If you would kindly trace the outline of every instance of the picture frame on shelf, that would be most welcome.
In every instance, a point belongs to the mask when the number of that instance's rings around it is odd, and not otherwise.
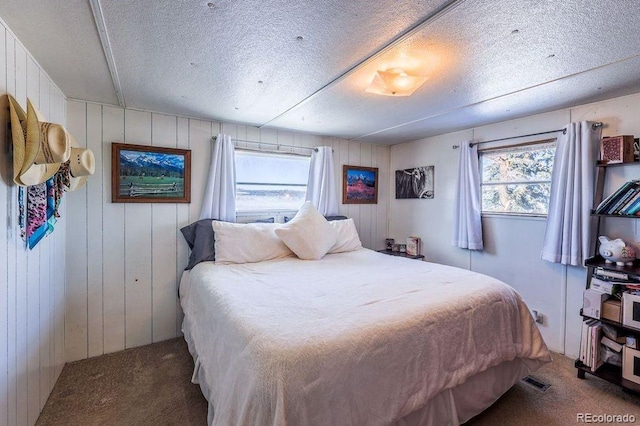
[[[112,142],[112,165],[111,176],[112,202],[117,203],[190,203],[191,193],[191,150],[162,147],[128,144]]]

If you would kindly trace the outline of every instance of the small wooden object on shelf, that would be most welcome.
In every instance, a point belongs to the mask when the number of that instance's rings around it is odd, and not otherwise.
[[[634,161],[634,137],[631,135],[618,135],[620,136],[602,137],[600,145],[600,160],[609,164],[616,163],[628,163]]]

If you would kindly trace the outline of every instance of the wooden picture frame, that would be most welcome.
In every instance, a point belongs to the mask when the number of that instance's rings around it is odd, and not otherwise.
[[[117,203],[190,203],[191,189],[191,150],[140,145],[136,145],[113,142],[112,147],[111,183],[112,193],[112,202]]]
[[[343,181],[342,204],[377,204],[379,183],[378,180],[378,168],[358,166],[348,165],[343,165]]]

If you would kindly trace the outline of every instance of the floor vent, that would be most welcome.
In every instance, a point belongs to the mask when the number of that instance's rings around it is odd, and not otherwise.
[[[523,382],[542,392],[546,392],[549,388],[551,385],[543,382],[531,376],[527,376],[521,380]]]

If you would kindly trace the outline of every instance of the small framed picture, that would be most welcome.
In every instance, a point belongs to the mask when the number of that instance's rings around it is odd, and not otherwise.
[[[377,204],[378,192],[378,168],[344,165],[343,168],[343,204]]]
[[[112,202],[117,203],[190,203],[190,195],[191,151],[189,150],[117,143],[113,142],[112,147],[112,173],[111,177],[112,195]]]
[[[406,244],[399,244],[399,252],[404,253],[406,253]]]
[[[392,250],[393,245],[395,241],[393,238],[388,238],[385,240],[385,244],[386,250]]]

